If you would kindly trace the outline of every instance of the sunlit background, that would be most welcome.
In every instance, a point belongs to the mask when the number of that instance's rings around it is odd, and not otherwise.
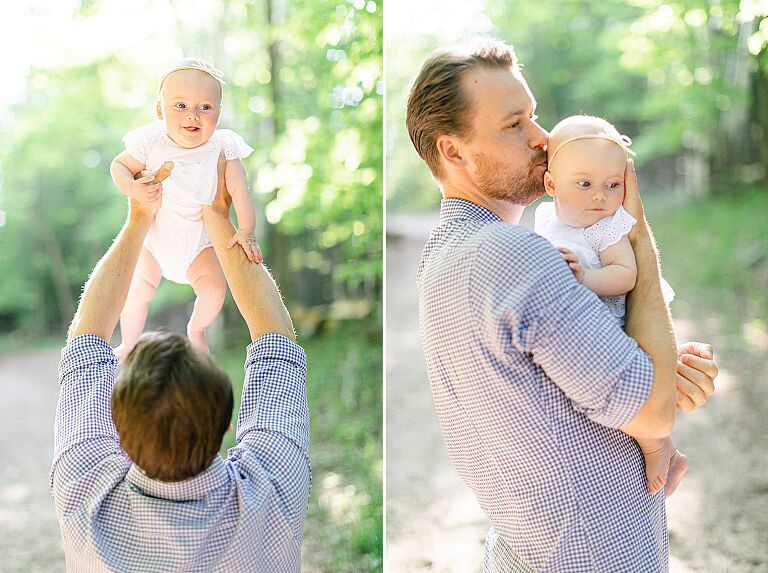
[[[646,207],[660,247],[664,274],[678,294],[672,308],[679,340],[699,339],[714,343],[721,370],[717,393],[702,410],[679,418],[674,438],[691,460],[689,475],[668,505],[673,571],[765,571],[768,566],[768,490],[764,422],[767,411],[768,329],[768,3],[764,0],[674,1],[640,0],[592,2],[567,0],[498,2],[487,0],[389,0],[385,12],[387,103],[386,120],[387,292],[387,563],[397,571],[478,571],[487,521],[470,493],[459,481],[445,453],[433,408],[418,337],[415,275],[421,249],[437,217],[440,192],[411,145],[405,126],[405,104],[410,85],[427,53],[439,46],[486,35],[502,38],[515,46],[525,76],[537,100],[540,123],[548,129],[565,116],[581,113],[603,116],[632,138]],[[522,224],[532,222],[529,208]]]
[[[382,8],[379,0],[296,1],[292,0],[166,1],[53,1],[5,2],[0,20],[0,48],[5,55],[0,92],[0,355],[2,469],[0,473],[0,547],[10,571],[63,571],[63,558],[46,481],[50,459],[57,355],[84,281],[121,226],[126,214],[126,201],[110,180],[109,163],[124,148],[120,138],[129,130],[153,121],[160,72],[181,56],[203,56],[225,72],[224,106],[220,126],[237,130],[256,151],[244,161],[257,207],[257,231],[267,262],[276,277],[309,357],[308,389],[312,419],[313,489],[304,543],[304,566],[307,571],[367,571],[380,569],[382,545],[381,474],[382,108]],[[227,367],[239,393],[247,330],[230,300],[212,329],[213,357]],[[184,332],[193,299],[192,288],[164,281],[151,307],[148,327]]]

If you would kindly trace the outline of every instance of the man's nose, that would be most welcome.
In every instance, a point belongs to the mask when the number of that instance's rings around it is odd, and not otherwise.
[[[549,133],[535,121],[530,121],[531,129],[529,136],[529,146],[533,149],[539,148],[544,149],[548,143]]]

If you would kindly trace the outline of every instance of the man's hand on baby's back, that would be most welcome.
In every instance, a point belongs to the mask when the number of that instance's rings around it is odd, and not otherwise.
[[[648,236],[649,232],[645,218],[644,209],[640,195],[635,166],[633,159],[628,159],[626,164],[624,178],[625,188],[625,192],[623,204],[624,209],[639,222],[632,226],[628,236],[632,245],[641,236]]]
[[[221,152],[217,164],[217,192],[210,207],[204,207],[204,209],[210,208],[212,210],[227,217],[229,216],[230,207],[232,203],[232,198],[226,187],[225,168],[226,170],[226,159],[223,152]]]

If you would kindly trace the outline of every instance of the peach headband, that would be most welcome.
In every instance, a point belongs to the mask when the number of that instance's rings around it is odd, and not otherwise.
[[[225,83],[223,79],[223,72],[214,67],[206,61],[199,58],[186,58],[181,60],[180,60],[165,70],[160,79],[159,85],[159,89],[161,89],[164,81],[171,73],[181,70],[190,69],[201,71],[209,75],[219,82],[222,87]]]
[[[621,135],[617,138],[604,133],[600,134],[585,134],[572,137],[567,139],[559,144],[552,153],[548,161],[548,165],[552,164],[557,153],[567,144],[577,140],[590,139],[600,139],[610,141],[616,144],[624,150],[626,154],[634,156],[637,154],[627,146],[633,143],[627,135]]]

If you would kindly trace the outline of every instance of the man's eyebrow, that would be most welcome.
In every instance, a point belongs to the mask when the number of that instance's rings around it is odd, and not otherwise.
[[[516,116],[527,116],[530,114],[526,110],[522,109],[518,109],[509,112],[503,116],[500,120],[500,122],[504,122],[509,120]],[[536,108],[538,103],[534,100],[531,107],[531,113],[535,113]]]

